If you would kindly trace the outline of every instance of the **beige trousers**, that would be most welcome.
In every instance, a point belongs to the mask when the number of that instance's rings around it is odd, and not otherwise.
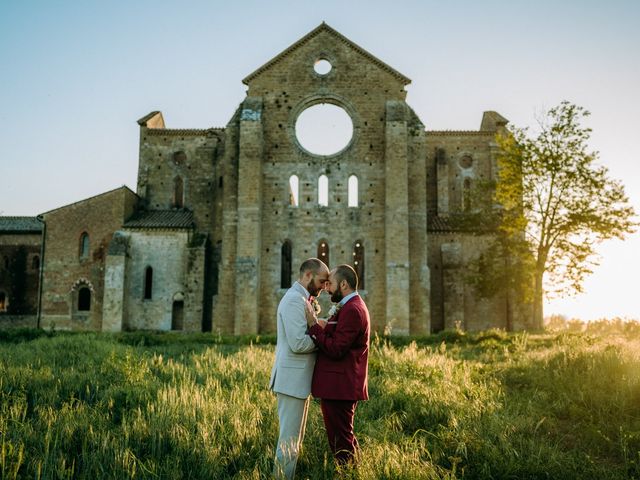
[[[283,394],[277,392],[277,397],[279,424],[279,438],[277,443],[273,474],[275,478],[290,480],[294,478],[297,460],[302,444],[305,432],[309,402],[309,398],[305,399],[301,399]]]

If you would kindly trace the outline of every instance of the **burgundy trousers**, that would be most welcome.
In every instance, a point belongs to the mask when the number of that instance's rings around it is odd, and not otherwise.
[[[354,435],[353,424],[357,401],[343,400],[331,400],[321,399],[321,408],[329,444],[331,449],[338,464],[343,464],[355,461],[357,453],[359,449],[358,442]]]

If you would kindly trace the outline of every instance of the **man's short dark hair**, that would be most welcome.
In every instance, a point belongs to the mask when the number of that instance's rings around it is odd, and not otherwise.
[[[300,277],[302,277],[306,271],[311,271],[315,275],[317,275],[323,267],[327,268],[325,264],[320,259],[316,258],[309,258],[302,263],[300,267]]]
[[[336,267],[335,274],[336,280],[338,284],[343,280],[347,281],[348,285],[354,290],[357,290],[358,284],[358,277],[355,271],[351,265],[343,264]]]

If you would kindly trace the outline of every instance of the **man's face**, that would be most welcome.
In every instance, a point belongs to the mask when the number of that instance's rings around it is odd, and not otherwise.
[[[311,279],[306,287],[307,290],[311,296],[317,297],[321,291],[325,289],[328,283],[329,279],[329,271],[321,271],[318,273],[312,275]]]
[[[330,273],[329,278],[328,284],[326,288],[327,292],[331,295],[331,300],[333,303],[337,303],[341,301],[344,296],[342,292],[342,289],[335,274],[335,270]]]

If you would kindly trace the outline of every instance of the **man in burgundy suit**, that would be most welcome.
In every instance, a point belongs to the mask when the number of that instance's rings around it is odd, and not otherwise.
[[[368,400],[367,384],[370,320],[367,308],[357,291],[358,279],[355,271],[350,265],[341,265],[330,272],[329,285],[326,289],[331,295],[331,300],[336,304],[334,314],[330,317],[326,326],[319,323],[312,308],[308,307],[305,313],[308,326],[308,333],[319,349],[313,375],[311,392],[314,397],[321,399],[321,408],[330,447],[338,464],[343,464],[356,461],[358,450],[358,442],[354,435],[353,424],[355,412],[358,400]]]

